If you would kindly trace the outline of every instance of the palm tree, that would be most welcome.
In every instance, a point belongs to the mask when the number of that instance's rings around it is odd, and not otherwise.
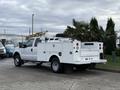
[[[67,26],[67,28],[64,33],[66,35],[64,36],[70,37],[74,39],[77,39],[82,41],[86,41],[88,39],[89,25],[89,24],[82,21],[79,22],[74,20],[73,18],[73,26]]]

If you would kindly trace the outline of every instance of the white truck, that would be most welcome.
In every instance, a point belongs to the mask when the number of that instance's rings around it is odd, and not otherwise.
[[[107,62],[108,61],[104,59],[103,54],[103,43],[99,42],[82,42],[75,40],[74,40],[67,38],[48,37],[47,37],[35,37],[28,40],[28,41],[23,44],[23,43],[18,46],[20,47],[16,47],[14,53],[14,62],[15,66],[19,67],[25,63],[28,62],[32,62],[36,63],[40,65],[43,63],[50,62],[51,67],[52,71],[56,73],[61,72],[64,70],[72,70],[75,66],[75,68],[79,68],[83,70],[84,70],[90,67],[90,66],[94,66],[95,64],[100,63],[102,64]]]

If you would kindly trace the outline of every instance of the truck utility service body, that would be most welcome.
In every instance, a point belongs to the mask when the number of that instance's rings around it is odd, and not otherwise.
[[[27,41],[25,44],[21,45],[21,47],[18,47],[15,49],[14,56],[15,65],[17,66],[21,66],[23,63],[28,61],[33,62],[50,62],[52,63],[51,66],[52,69],[54,72],[58,72],[60,70],[56,70],[59,69],[63,66],[60,64],[64,64],[75,65],[87,65],[101,63],[106,63],[106,61],[103,57],[103,43],[99,42],[81,42],[77,40],[73,40],[68,38],[64,38],[50,37],[49,38],[45,37],[36,37]],[[55,67],[55,70],[53,70],[54,69]],[[57,62],[54,62],[55,61]],[[53,64],[53,67],[52,65]],[[58,64],[60,65],[57,65]]]

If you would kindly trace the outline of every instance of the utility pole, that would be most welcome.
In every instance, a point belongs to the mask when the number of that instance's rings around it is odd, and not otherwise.
[[[33,35],[34,23],[34,14],[32,14],[32,35]]]
[[[4,29],[4,35],[6,35],[6,29]]]

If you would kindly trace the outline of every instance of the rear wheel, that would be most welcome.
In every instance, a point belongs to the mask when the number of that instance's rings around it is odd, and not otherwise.
[[[51,64],[51,68],[53,72],[58,73],[62,72],[62,65],[59,60],[58,58],[54,57],[52,60]]]
[[[14,64],[16,67],[20,67],[23,63],[23,62],[20,57],[20,55],[15,55],[14,58]]]

